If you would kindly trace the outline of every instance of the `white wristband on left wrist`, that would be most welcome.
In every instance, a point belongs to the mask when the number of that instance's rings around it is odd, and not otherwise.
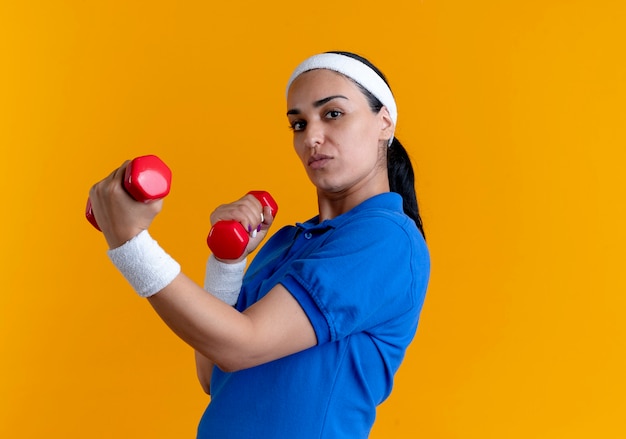
[[[232,264],[230,264],[219,261],[211,254],[207,260],[204,285],[205,290],[215,297],[232,306],[234,306],[237,302],[240,292],[247,259],[244,258],[242,261]]]

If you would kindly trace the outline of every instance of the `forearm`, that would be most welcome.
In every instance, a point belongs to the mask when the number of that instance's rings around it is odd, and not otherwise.
[[[250,342],[254,337],[253,323],[249,317],[207,293],[190,279],[181,273],[166,287],[158,293],[148,298],[151,305],[167,325],[184,341],[209,360],[225,371],[239,368],[241,357],[246,357],[251,347]]]
[[[203,389],[206,394],[210,395],[210,384],[214,365],[213,362],[197,351],[194,351],[196,368],[197,374],[198,379]]]

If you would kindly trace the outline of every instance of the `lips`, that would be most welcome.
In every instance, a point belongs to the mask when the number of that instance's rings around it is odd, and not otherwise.
[[[317,169],[325,165],[332,157],[327,155],[321,154],[318,154],[311,156],[308,161],[308,166],[314,169]]]

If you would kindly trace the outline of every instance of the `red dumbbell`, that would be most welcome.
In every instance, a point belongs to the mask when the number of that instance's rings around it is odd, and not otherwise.
[[[239,222],[232,220],[222,220],[213,225],[207,237],[207,244],[216,258],[223,259],[237,259],[242,256],[249,242],[249,236],[246,230]],[[272,214],[275,218],[278,210],[278,205],[268,192],[262,191],[251,191],[247,193],[252,195],[259,200],[263,206],[268,206],[272,209]]]
[[[127,167],[124,178],[123,185],[125,189],[135,200],[146,203],[167,196],[170,192],[172,173],[168,166],[160,159],[156,156],[152,155],[147,155],[138,157],[132,160]],[[92,211],[91,201],[88,197],[85,215],[88,221],[98,230],[100,230]]]

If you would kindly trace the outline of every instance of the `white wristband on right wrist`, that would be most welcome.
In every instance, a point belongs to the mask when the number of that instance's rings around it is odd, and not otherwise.
[[[169,285],[180,272],[180,266],[171,256],[166,253],[150,235],[147,230],[143,231],[121,246],[107,251],[108,256],[115,265],[141,297],[150,297]]]
[[[208,259],[206,266],[206,271],[204,285],[205,290],[215,297],[232,306],[236,304],[240,293],[244,271],[246,266],[247,258],[241,261],[233,264],[224,263],[219,261],[211,254]]]

